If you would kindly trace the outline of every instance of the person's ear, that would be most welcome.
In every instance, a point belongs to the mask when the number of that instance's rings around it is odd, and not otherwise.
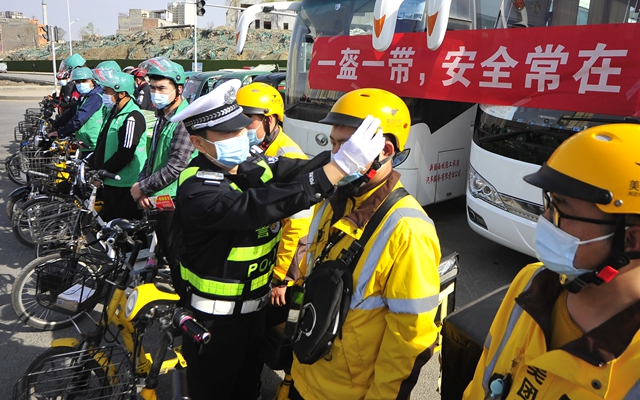
[[[395,152],[394,144],[389,140],[387,139],[380,155],[380,159],[382,160],[393,155]]]
[[[640,252],[640,226],[636,225],[632,225],[627,228],[625,234],[625,252]]]
[[[197,135],[191,135],[190,134],[189,139],[196,149],[202,152],[202,151],[206,152],[206,151],[203,146],[203,141],[201,137]]]

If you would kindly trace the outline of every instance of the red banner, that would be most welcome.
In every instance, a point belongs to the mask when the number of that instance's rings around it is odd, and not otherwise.
[[[436,51],[430,51],[426,46],[426,33],[396,34],[389,49],[383,53],[373,50],[371,36],[349,36],[321,37],[316,40],[309,75],[309,86],[314,89],[348,91],[363,87],[375,87],[388,90],[400,96],[476,103],[578,111],[627,116],[640,116],[640,24],[610,24],[600,25],[502,29],[463,31],[448,31],[441,47]]]

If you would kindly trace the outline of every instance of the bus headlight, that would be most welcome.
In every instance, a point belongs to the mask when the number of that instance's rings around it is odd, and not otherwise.
[[[473,197],[478,198],[504,210],[506,208],[497,190],[485,179],[480,175],[470,166],[469,168],[468,185],[469,191]]]

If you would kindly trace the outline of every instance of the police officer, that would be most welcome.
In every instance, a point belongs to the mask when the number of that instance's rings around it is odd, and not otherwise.
[[[149,209],[155,208],[149,197],[167,195],[174,199],[176,195],[179,175],[187,166],[193,157],[195,148],[189,139],[189,135],[182,121],[178,122],[170,122],[171,117],[187,108],[188,103],[181,97],[185,81],[185,73],[181,66],[164,57],[158,57],[142,62],[137,71],[143,71],[150,78],[151,98],[157,112],[158,117],[153,132],[148,157],[136,183],[132,186],[130,191],[133,198],[142,208]],[[165,210],[154,217],[158,222],[156,230],[163,257],[169,257],[167,243],[169,232],[173,218],[173,211]],[[179,283],[179,272],[174,262],[168,262],[172,269],[172,278],[175,283]]]
[[[120,180],[108,179],[104,180],[103,195],[104,204],[101,211],[102,217],[107,221],[116,218],[139,218],[141,214],[130,194],[130,188],[137,180],[146,159],[146,135],[142,135],[146,129],[146,122],[138,107],[132,99],[133,93],[133,77],[122,72],[118,69],[103,69],[97,68],[93,71],[94,79],[103,89],[103,104],[108,109],[105,120],[98,138],[95,151],[90,157],[90,166],[95,169],[104,169],[111,173],[120,175]]]
[[[295,357],[292,369],[293,385],[289,394],[289,399],[408,399],[422,367],[430,358],[437,343],[438,331],[434,321],[438,305],[439,285],[438,267],[441,255],[439,242],[434,225],[415,198],[407,195],[396,202],[383,218],[366,244],[353,272],[353,298],[340,334],[331,347],[330,356],[304,366]],[[407,105],[397,96],[382,89],[359,89],[345,94],[335,103],[330,112],[320,123],[332,124],[330,139],[335,159],[369,114],[380,119],[386,142],[378,155],[363,171],[357,171],[338,182],[338,189],[329,199],[316,206],[309,234],[309,250],[301,271],[305,272],[317,261],[336,260],[356,240],[360,239],[373,213],[392,192],[402,187],[399,173],[392,168],[406,159],[409,150],[405,148],[411,124],[411,118]]]
[[[258,157],[245,161],[249,155],[249,140],[245,129],[252,121],[243,114],[235,99],[240,80],[231,80],[220,85],[208,94],[197,99],[184,110],[172,118],[172,122],[183,121],[199,154],[181,175],[177,199],[176,224],[179,230],[181,276],[187,286],[187,294],[183,297],[187,305],[212,333],[214,339],[199,352],[198,348],[185,340],[183,350],[188,363],[188,383],[190,396],[195,399],[254,399],[258,397],[257,391],[262,364],[256,357],[256,350],[264,330],[265,305],[270,299],[270,282],[280,237],[280,219],[308,208],[332,192],[334,184],[345,176],[363,168],[379,153],[385,139],[378,132],[379,120],[369,119],[335,157],[337,161],[329,162],[329,154],[322,154],[309,161],[284,158],[277,159]]]
[[[67,137],[73,135],[84,144],[80,151],[85,154],[94,151],[99,133],[103,123],[103,107],[102,98],[103,92],[102,88],[95,83],[92,72],[88,67],[82,67],[73,70],[71,73],[71,81],[75,83],[76,89],[82,96],[77,107],[62,115],[58,122],[61,126],[58,130],[50,133],[49,136]]]
[[[250,118],[252,122],[247,128],[247,132],[251,146],[258,146],[266,156],[277,157],[282,156],[297,159],[308,159],[300,147],[282,129],[282,123],[284,119],[284,104],[281,95],[274,87],[264,83],[255,82],[239,89],[237,96],[237,102],[243,109],[244,114]],[[306,239],[311,219],[311,210],[304,210],[282,220],[282,237],[278,251],[278,256],[274,271],[271,303],[276,306],[282,306],[286,304],[285,294],[286,288],[299,278],[299,265],[306,253]],[[274,321],[267,323],[272,326],[286,319],[286,308],[283,313],[277,312],[283,316],[274,315]]]
[[[636,399],[640,398],[640,256],[640,125],[618,124],[596,126],[576,134],[560,145],[538,171],[524,177],[525,181],[542,189],[545,209],[536,225],[535,246],[540,263],[530,264],[520,271],[512,283],[493,322],[473,379],[464,394],[464,399]]]

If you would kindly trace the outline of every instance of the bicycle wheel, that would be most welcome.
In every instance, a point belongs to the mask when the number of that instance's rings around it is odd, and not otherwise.
[[[62,256],[58,254],[51,254],[36,259],[27,264],[18,276],[12,288],[11,296],[13,309],[20,320],[35,328],[43,330],[54,330],[63,328],[71,325],[72,321],[80,318],[93,310],[97,303],[104,281],[98,276],[97,271],[101,268],[90,262],[96,257],[82,254],[78,255],[74,254]],[[70,289],[75,285],[81,285],[81,290],[89,290],[94,294],[89,297],[75,310],[66,303],[59,303],[59,295]]]
[[[113,393],[109,389],[109,379],[103,367],[89,354],[70,347],[54,347],[46,350],[35,358],[29,366],[25,375],[16,385],[14,389],[14,399],[56,399],[60,398],[80,400],[85,399],[100,399],[107,398]]]
[[[7,199],[6,204],[6,212],[9,219],[12,220],[14,212],[25,204],[27,200],[27,195],[29,194],[24,194],[26,195],[18,198],[11,198]]]
[[[5,160],[5,169],[7,173],[10,180],[18,185],[22,185],[26,184],[27,179],[23,172],[21,175],[22,169],[22,155],[20,152],[16,152]]]
[[[14,235],[18,241],[28,247],[33,248],[35,244],[31,234],[29,217],[35,215],[38,208],[43,206],[47,206],[55,202],[62,203],[67,202],[64,199],[56,197],[45,197],[33,199],[24,203],[21,208],[14,208],[14,211],[12,221],[12,230]]]

